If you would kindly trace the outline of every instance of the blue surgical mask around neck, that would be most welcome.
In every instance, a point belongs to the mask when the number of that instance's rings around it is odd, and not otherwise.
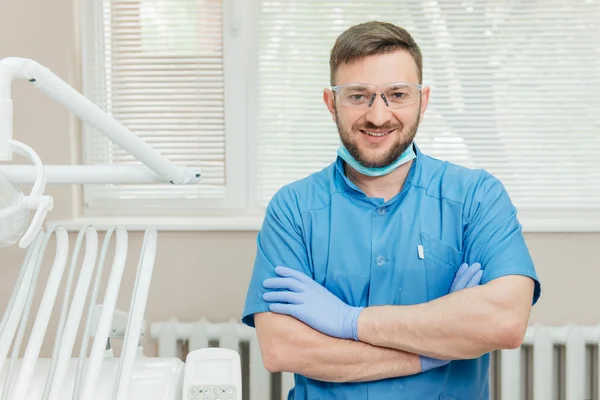
[[[359,163],[348,151],[343,145],[340,145],[337,150],[337,154],[347,163],[353,168],[360,173],[367,176],[382,176],[388,174],[396,169],[400,166],[416,158],[412,143],[395,162],[385,167],[377,168],[368,168]]]

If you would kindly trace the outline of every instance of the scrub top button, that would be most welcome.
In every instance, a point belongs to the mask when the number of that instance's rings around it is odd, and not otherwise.
[[[380,256],[377,257],[376,261],[378,266],[383,266],[385,263],[386,262],[385,257],[384,257],[380,255]]]
[[[378,209],[378,213],[379,215],[383,215],[385,214],[387,210],[386,211],[386,207],[382,207]]]

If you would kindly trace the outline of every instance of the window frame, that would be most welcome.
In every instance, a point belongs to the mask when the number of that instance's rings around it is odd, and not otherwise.
[[[136,201],[116,201],[94,198],[92,188],[88,185],[83,185],[81,198],[82,204],[77,218],[105,218],[117,220],[129,217],[142,218],[188,217],[245,215],[248,199],[247,195],[248,181],[246,139],[247,141],[246,110],[247,99],[245,70],[243,66],[247,63],[246,40],[244,36],[245,22],[240,16],[245,6],[243,0],[229,0],[222,3],[222,26],[224,93],[224,110],[234,110],[225,113],[224,119],[225,165],[225,194],[223,199],[173,200],[143,200],[144,208],[136,207]],[[89,64],[88,51],[100,51],[103,45],[90,41],[91,28],[85,26],[102,24],[102,21],[91,21],[89,12],[90,0],[79,0],[82,6],[80,12],[81,61],[82,91],[83,95],[89,95],[90,79],[89,72],[93,66]],[[84,164],[89,164],[93,154],[93,138],[86,124],[81,124],[81,144],[82,160]],[[94,43],[95,47],[91,49],[86,48],[88,43]],[[101,3],[93,6],[101,8]]]

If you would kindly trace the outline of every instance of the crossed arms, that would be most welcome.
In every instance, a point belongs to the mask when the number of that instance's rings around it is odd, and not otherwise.
[[[521,345],[527,326],[534,286],[533,280],[525,276],[512,275],[496,279],[485,284],[458,291],[426,303],[407,306],[378,306],[365,308],[358,319],[358,331],[359,341],[335,338],[321,333],[290,316],[268,312],[255,314],[255,323],[265,366],[271,372],[292,372],[322,381],[339,382],[355,382],[376,380],[416,374],[421,372],[420,355],[449,360],[475,358],[497,349],[514,349]]]

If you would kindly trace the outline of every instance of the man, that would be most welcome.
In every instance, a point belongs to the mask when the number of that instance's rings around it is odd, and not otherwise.
[[[337,126],[342,144],[336,160],[325,169],[284,187],[271,199],[257,242],[258,249],[243,316],[244,323],[256,327],[264,363],[269,371],[295,372],[295,386],[287,398],[296,400],[365,399],[471,400],[489,398],[489,353],[494,350],[518,348],[523,341],[531,308],[540,297],[540,285],[514,208],[501,182],[485,171],[468,169],[424,155],[413,141],[430,99],[430,89],[422,86],[422,57],[418,46],[406,30],[388,23],[370,22],[351,27],[338,38],[332,50],[330,61],[332,89],[325,89],[323,99]]]

